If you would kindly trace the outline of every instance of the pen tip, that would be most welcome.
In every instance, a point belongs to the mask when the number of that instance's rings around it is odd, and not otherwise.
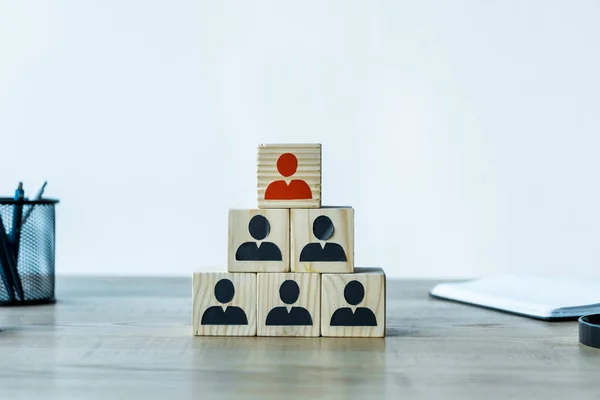
[[[20,182],[18,184],[18,189],[21,190],[23,189],[23,184],[24,183]]]

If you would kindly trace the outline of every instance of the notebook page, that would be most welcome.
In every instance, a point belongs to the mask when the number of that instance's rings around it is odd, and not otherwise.
[[[552,276],[544,277],[520,274],[494,277],[467,282],[449,283],[443,283],[435,287],[432,291],[433,295],[459,301],[530,315],[545,317],[550,316],[558,309],[563,309],[561,314],[584,314],[581,309],[600,305],[600,280],[559,276]]]

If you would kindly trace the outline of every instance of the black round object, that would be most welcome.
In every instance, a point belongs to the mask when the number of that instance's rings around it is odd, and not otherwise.
[[[582,344],[592,347],[596,348],[600,348],[600,314],[591,314],[593,315],[582,316],[579,320],[579,339]]]
[[[256,240],[263,240],[269,235],[270,231],[270,224],[268,220],[264,216],[260,215],[256,215],[249,221],[249,232],[252,237]]]
[[[364,287],[359,281],[353,280],[348,283],[345,288],[344,293],[344,297],[347,303],[351,305],[358,305],[363,301],[365,292]]]
[[[330,218],[326,216],[322,215],[316,218],[313,223],[313,233],[317,239],[324,241],[329,239],[333,235],[334,231],[334,226]]]
[[[219,303],[224,304],[229,303],[233,298],[235,294],[235,289],[233,283],[228,279],[221,279],[216,283],[214,291],[215,297]]]
[[[298,300],[299,296],[299,286],[295,281],[291,280],[286,280],[281,284],[279,292],[280,294],[280,299],[286,304],[293,304]]]

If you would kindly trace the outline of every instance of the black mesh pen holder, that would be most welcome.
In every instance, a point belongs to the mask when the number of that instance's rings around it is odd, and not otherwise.
[[[0,216],[2,220],[0,228],[4,228],[4,234],[0,233],[0,306],[46,304],[55,302],[55,206],[59,201],[53,199],[31,200],[16,200],[5,198],[0,198]],[[15,232],[19,216],[20,209],[20,233]]]

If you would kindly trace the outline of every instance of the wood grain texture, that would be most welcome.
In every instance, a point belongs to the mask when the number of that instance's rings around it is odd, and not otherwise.
[[[197,399],[327,399],[338,400],[361,399],[475,399],[594,399],[598,397],[598,372],[600,368],[600,350],[579,345],[576,321],[555,323],[540,321],[429,298],[428,293],[438,280],[387,280],[387,330],[385,338],[202,337],[190,335],[192,306],[190,292],[191,278],[57,277],[57,305],[0,308],[0,398],[14,400]]]
[[[290,218],[291,240],[290,260],[291,272],[297,272],[340,273],[351,273],[354,269],[354,209],[347,207],[327,207],[316,209],[295,209],[291,210]],[[321,243],[323,246],[326,243],[337,243],[342,247],[345,253],[347,262],[300,262],[300,256],[304,247],[310,243]],[[315,236],[313,232],[313,223],[318,216],[326,216],[330,218],[334,226],[334,233],[328,240],[320,242]]]
[[[386,279],[384,271],[379,268],[356,268],[353,274],[322,274],[322,287],[321,332],[323,337],[385,337],[386,315]],[[377,326],[331,326],[332,315],[340,308],[350,308],[354,313],[357,307],[363,307],[372,311],[376,319]],[[357,305],[348,304],[344,296],[345,288],[350,281],[359,281],[364,289],[364,299]]]
[[[263,144],[258,147],[257,168],[257,195],[259,208],[316,208],[321,206],[321,144]],[[284,180],[288,183],[293,179],[302,180],[307,183],[311,190],[312,194],[312,199],[300,200],[265,200],[265,193],[269,184],[275,181]],[[297,158],[298,164],[296,173],[288,177],[283,177],[279,172],[277,168],[277,160],[283,153],[293,153]]]
[[[256,307],[257,289],[256,274],[250,273],[229,273],[207,272],[205,273],[193,273],[193,311],[192,315],[193,331],[193,335],[204,336],[256,336]],[[222,279],[228,279],[234,284],[235,292],[233,299],[225,305],[227,306],[238,307],[243,310],[247,318],[247,325],[204,325],[201,323],[203,315],[209,307],[218,306],[216,307],[224,306],[215,299],[215,285]]]
[[[290,269],[290,256],[289,249],[290,245],[289,230],[289,209],[267,209],[237,210],[231,209],[229,213],[228,254],[228,272],[288,272]],[[282,257],[282,261],[240,261],[236,260],[236,253],[239,247],[245,242],[258,243],[269,242],[275,244],[281,252]],[[269,221],[270,231],[268,235],[265,239],[258,241],[252,237],[249,231],[249,222],[255,215],[262,215]]]
[[[320,300],[321,292],[321,278],[319,274],[272,273],[267,274],[258,274],[258,296],[257,311],[258,325],[257,332],[258,336],[309,336],[316,337],[320,335],[320,318],[321,304]],[[287,280],[293,280],[298,284],[300,291],[298,300],[287,307],[302,307],[309,311],[312,321],[312,325],[306,326],[267,326],[266,322],[270,311],[277,307],[285,307],[286,305],[280,297],[280,286]]]

